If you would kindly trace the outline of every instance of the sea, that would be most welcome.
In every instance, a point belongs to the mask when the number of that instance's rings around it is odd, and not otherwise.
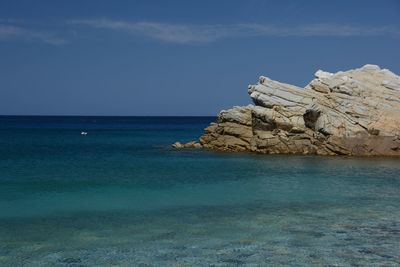
[[[197,149],[174,150],[170,145],[176,141],[184,142],[199,139],[205,127],[216,117],[148,117],[0,116],[0,266],[257,266],[400,266],[400,159],[396,158],[287,155],[266,155],[247,153],[231,153]]]

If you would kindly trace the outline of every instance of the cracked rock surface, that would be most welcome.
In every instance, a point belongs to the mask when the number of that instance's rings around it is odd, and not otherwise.
[[[261,76],[257,84],[249,86],[248,92],[254,104],[221,111],[216,123],[211,123],[205,130],[199,141],[200,145],[205,148],[229,151],[251,151],[270,154],[282,153],[289,154],[350,155],[386,155],[391,156],[400,155],[400,77],[388,70],[375,65],[366,65],[358,69],[334,73],[325,72],[320,70],[315,73],[315,78],[308,85],[303,88],[283,83]]]

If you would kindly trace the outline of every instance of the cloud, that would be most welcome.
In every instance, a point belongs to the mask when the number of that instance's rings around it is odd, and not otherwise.
[[[179,24],[171,24],[152,22],[139,22],[133,23],[120,21],[102,20],[74,20],[68,22],[71,24],[86,25],[95,28],[114,30],[125,32],[139,36],[144,36],[166,42],[179,43],[185,44],[186,43],[202,43],[214,41],[228,36],[232,34],[232,29],[230,30],[225,26],[220,26],[216,25],[212,26],[198,26]]]
[[[0,24],[0,41],[11,41],[20,40],[25,41],[40,42],[53,45],[61,45],[67,42],[62,38],[58,37],[53,34],[46,32],[33,30],[25,28],[25,27],[6,24]]]
[[[101,19],[89,19],[87,20],[69,20],[66,24],[82,27],[86,27],[120,32],[132,35],[138,38],[148,38],[167,43],[184,44],[197,44],[214,42],[223,39],[232,38],[267,37],[347,37],[366,37],[371,36],[400,37],[400,32],[399,27],[386,26],[376,27],[360,27],[348,25],[320,24],[310,24],[293,26],[293,27],[262,24],[251,24],[247,23],[224,25],[220,24],[212,25],[175,24],[155,22],[135,22],[119,20]],[[14,41],[39,42],[54,45],[61,45],[67,43],[68,36],[57,34],[51,32],[33,29],[27,26],[25,21],[8,18],[0,18],[0,41]],[[75,37],[78,29],[73,29],[72,33]]]
[[[139,37],[143,36],[165,42],[181,44],[202,43],[206,43],[216,41],[220,39],[229,38],[260,37],[302,37],[331,36],[340,37],[363,36],[399,36],[400,32],[396,28],[388,26],[378,27],[358,27],[346,25],[318,24],[303,25],[291,27],[286,27],[273,25],[257,24],[208,25],[170,24],[166,23],[150,22],[133,22],[103,19],[95,19],[91,20],[70,20],[67,24],[86,26],[94,28],[118,31],[128,33]]]

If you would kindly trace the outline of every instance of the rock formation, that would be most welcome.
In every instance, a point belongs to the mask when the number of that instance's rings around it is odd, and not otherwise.
[[[172,145],[173,148],[178,148],[176,149],[185,148],[200,148],[203,146],[198,142],[193,141],[186,143],[176,142],[173,144]]]
[[[283,83],[261,76],[258,83],[247,88],[254,105],[235,107],[220,112],[217,123],[211,123],[199,140],[201,147],[212,149],[232,151],[251,151],[270,154],[279,153],[334,155],[400,155],[400,77],[386,69],[381,69],[375,65],[366,65],[361,68],[344,72],[330,73],[319,70],[315,74],[315,78],[304,88]]]

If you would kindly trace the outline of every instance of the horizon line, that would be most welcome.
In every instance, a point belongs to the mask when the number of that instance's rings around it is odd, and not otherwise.
[[[0,117],[216,117],[219,115],[18,115],[12,114],[14,115],[8,115],[0,114]]]

